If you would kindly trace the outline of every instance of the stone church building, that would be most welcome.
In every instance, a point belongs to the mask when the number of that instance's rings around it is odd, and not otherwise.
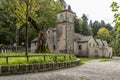
[[[75,33],[74,27],[75,28],[74,24],[74,20],[76,16],[76,14],[70,10],[66,9],[64,10],[63,10],[58,13],[57,14],[57,27],[55,28],[49,28],[46,33],[47,33],[47,40],[48,46],[51,52],[65,53],[69,54],[73,54],[78,55],[82,57],[112,57],[112,48],[107,45],[109,44],[105,41],[99,39],[95,39],[91,36],[86,36],[79,34]],[[34,52],[36,48],[37,44],[37,38],[35,38],[35,39],[31,41],[31,51]]]

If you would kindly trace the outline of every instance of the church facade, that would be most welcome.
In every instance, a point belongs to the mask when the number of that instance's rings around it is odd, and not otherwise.
[[[73,54],[78,55],[82,57],[108,57],[108,58],[112,57],[112,48],[108,46],[107,42],[99,39],[95,39],[91,36],[86,36],[79,34],[75,33],[74,26],[74,22],[76,15],[75,13],[70,10],[64,9],[66,10],[63,10],[58,13],[57,14],[57,27],[55,28],[49,28],[46,33],[47,35],[47,40],[48,46],[51,52],[56,52],[60,53]],[[31,51],[34,52],[36,48],[37,44],[37,38],[35,38],[35,39],[31,41]]]

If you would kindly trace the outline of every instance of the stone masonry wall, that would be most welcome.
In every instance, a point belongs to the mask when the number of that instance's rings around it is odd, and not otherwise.
[[[1,75],[5,75],[20,74],[30,73],[37,72],[42,72],[46,71],[59,69],[73,67],[79,65],[80,60],[75,60],[77,61],[65,62],[52,63],[42,64],[32,64],[20,65],[6,66],[0,66],[0,77]]]

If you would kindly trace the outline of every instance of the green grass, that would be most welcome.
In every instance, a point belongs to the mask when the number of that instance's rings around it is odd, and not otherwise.
[[[82,64],[86,63],[87,61],[94,60],[99,60],[100,62],[104,62],[112,60],[113,59],[105,58],[80,58]]]
[[[110,59],[101,59],[100,62],[106,62],[112,60]]]
[[[74,56],[71,56],[71,59],[69,55],[54,54],[51,54],[48,53],[44,54],[40,54],[40,55],[40,56],[33,57],[29,57],[29,61],[27,63],[27,58],[25,57],[15,57],[17,58],[13,57],[8,58],[8,62],[9,60],[8,64],[6,63],[6,59],[4,58],[0,58],[0,65],[11,65],[24,64],[29,64],[42,63],[40,64],[45,63],[50,63],[59,62],[72,61],[78,59]],[[0,54],[0,56],[25,56],[25,54],[23,53],[3,53],[5,54]],[[28,54],[31,55],[37,55],[39,54],[30,53]],[[41,55],[46,55],[45,56],[45,60],[44,62],[44,57],[42,56]],[[56,60],[55,61],[55,56],[57,56]],[[65,55],[65,59],[64,57]]]
[[[81,62],[86,62],[92,60],[96,60],[100,58],[80,58]]]

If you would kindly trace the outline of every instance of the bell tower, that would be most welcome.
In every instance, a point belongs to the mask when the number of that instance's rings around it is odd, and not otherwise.
[[[57,14],[57,49],[59,52],[66,53],[73,53],[74,51],[73,52],[74,48],[74,21],[76,14],[73,12],[69,10],[65,10],[67,9],[63,10],[58,13]]]

